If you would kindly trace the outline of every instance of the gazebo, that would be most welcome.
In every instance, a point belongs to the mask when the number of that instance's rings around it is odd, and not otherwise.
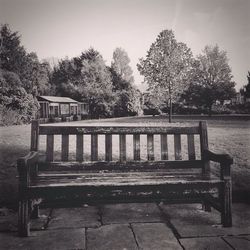
[[[88,104],[79,102],[73,99],[68,97],[46,96],[38,96],[37,99],[39,103],[40,107],[39,114],[38,113],[39,119],[45,119],[64,120],[78,120],[83,118],[83,117],[88,115]]]

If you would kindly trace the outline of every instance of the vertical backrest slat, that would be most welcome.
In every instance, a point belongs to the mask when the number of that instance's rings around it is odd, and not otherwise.
[[[83,155],[83,135],[81,134],[77,134],[76,139],[76,160],[80,162],[84,160]]]
[[[140,159],[140,134],[134,134],[133,137],[133,141],[134,155],[134,159],[135,161],[139,161]]]
[[[194,139],[194,135],[192,134],[188,134],[187,137],[188,150],[188,154],[189,160],[194,160],[196,159],[195,150]]]
[[[30,151],[38,151],[39,143],[39,121],[37,120],[33,120],[31,124],[31,142]]]
[[[167,134],[162,134],[160,135],[161,145],[161,160],[168,160],[168,147]]]
[[[62,161],[68,161],[69,149],[69,135],[67,134],[62,134],[61,146],[62,150],[61,153],[61,157]]]
[[[174,144],[175,156],[175,160],[182,160],[181,149],[181,135],[179,134],[174,134]]]
[[[105,160],[108,161],[112,161],[112,134],[106,134],[105,137]]]
[[[124,134],[120,134],[119,137],[119,144],[120,156],[120,160],[121,162],[126,161],[126,135]]]
[[[46,161],[50,162],[54,160],[54,135],[47,135],[46,153]]]
[[[91,161],[97,161],[98,159],[98,135],[96,134],[91,134]]]
[[[152,134],[148,134],[147,137],[147,151],[148,159],[149,161],[154,160],[154,135]]]
[[[202,161],[203,159],[204,163],[203,167],[202,172],[204,176],[209,176],[210,174],[210,166],[209,161],[206,161],[205,162],[204,155],[204,150],[208,150],[208,138],[207,129],[207,125],[205,121],[201,121],[199,124],[200,130],[200,141],[201,155],[201,159]]]

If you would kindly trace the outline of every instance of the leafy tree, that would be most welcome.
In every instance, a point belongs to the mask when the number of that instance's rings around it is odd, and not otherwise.
[[[245,98],[250,98],[250,71],[248,71],[247,79],[248,83],[246,85],[245,84],[241,90],[240,88],[240,92],[244,95]]]
[[[134,83],[134,79],[132,75],[133,73],[133,72],[130,66],[129,67],[130,60],[126,51],[121,48],[116,48],[113,53],[113,60],[111,64],[111,68],[124,80],[130,83],[130,84]]]
[[[49,65],[45,63],[40,63],[37,56],[34,52],[28,54],[25,49],[21,44],[21,39],[18,32],[12,32],[7,24],[1,26],[0,32],[1,42],[1,52],[0,54],[1,68],[10,72],[13,72],[17,74],[21,80],[22,86],[26,91],[34,96],[47,93],[50,89],[49,76]]]
[[[234,88],[235,84],[232,80],[232,75],[231,70],[229,66],[226,52],[219,49],[218,45],[214,46],[206,46],[202,54],[197,57],[197,59],[193,65],[193,69],[192,76],[193,74],[192,82],[190,86],[184,95],[185,99],[189,104],[193,104],[199,106],[203,106],[208,109],[209,114],[211,115],[212,109],[213,104],[217,101],[221,101],[229,99],[234,96],[235,92]]]
[[[5,107],[11,110],[15,110],[19,113],[23,120],[24,121],[30,121],[32,117],[34,117],[38,109],[38,104],[36,100],[34,99],[32,95],[28,94],[22,86],[19,76],[15,73],[0,69],[0,82],[1,86],[0,91],[0,105]]]
[[[127,53],[121,48],[116,48],[113,53],[113,60],[111,64],[111,68],[109,68],[112,78],[113,90],[116,94],[117,98],[117,101],[115,105],[115,116],[124,116],[133,115],[139,112],[138,102],[140,104],[140,96],[135,86],[133,85],[134,79],[132,75],[132,70],[129,64],[130,60]]]
[[[52,76],[52,80],[55,85],[56,93],[63,96],[68,96],[74,98],[79,101],[88,102],[90,114],[92,118],[103,116],[111,116],[113,112],[113,109],[116,98],[112,90],[113,86],[112,85],[111,76],[100,53],[92,48],[90,49],[81,54],[81,55],[70,60],[68,59],[62,60],[59,64],[54,70]]]
[[[170,109],[169,116],[169,122],[173,121],[172,120],[172,102],[178,101],[180,95],[188,86],[189,73],[191,69],[192,61],[193,61],[192,56],[191,50],[183,43],[176,41],[174,34],[172,30],[163,30],[158,36],[155,42],[151,46],[147,54],[145,59],[141,58],[137,66],[140,73],[144,76],[144,80],[148,85],[148,89],[152,96],[157,99],[161,103],[168,101]]]

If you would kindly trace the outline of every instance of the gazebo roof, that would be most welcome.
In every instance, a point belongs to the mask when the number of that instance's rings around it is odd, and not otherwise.
[[[37,97],[38,101],[46,101],[56,103],[78,103],[77,101],[71,98],[67,97],[50,96],[49,96],[39,96]]]

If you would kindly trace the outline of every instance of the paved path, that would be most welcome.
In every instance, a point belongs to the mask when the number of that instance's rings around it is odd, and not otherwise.
[[[219,214],[214,210],[210,213],[202,211],[200,205],[188,205],[124,204],[117,204],[98,207],[83,206],[79,208],[67,208],[47,209],[41,210],[41,214],[40,218],[36,220],[32,220],[32,229],[31,236],[27,238],[21,238],[17,236],[16,227],[17,215],[6,213],[0,211],[0,249],[23,249],[27,250],[52,249],[82,249],[93,250],[97,249],[108,250],[150,249],[154,250],[169,249],[219,249],[240,249],[245,250],[250,249],[250,206],[243,204],[233,204],[233,218],[234,226],[231,228],[224,228],[219,224],[220,220]]]

